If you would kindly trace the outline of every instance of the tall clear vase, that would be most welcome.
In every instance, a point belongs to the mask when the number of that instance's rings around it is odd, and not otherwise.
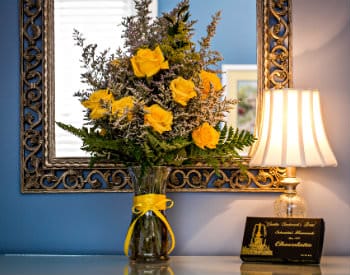
[[[134,200],[132,209],[133,215],[124,246],[124,251],[132,262],[141,263],[146,263],[163,262],[168,260],[168,255],[174,247],[174,235],[165,215],[165,209],[171,207],[173,202],[166,198],[166,182],[171,169],[164,166],[155,166],[142,171],[140,167],[131,167],[128,169],[134,188]]]

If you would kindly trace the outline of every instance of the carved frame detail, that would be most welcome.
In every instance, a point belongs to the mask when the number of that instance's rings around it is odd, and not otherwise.
[[[132,192],[132,185],[126,169],[121,166],[98,165],[93,168],[88,168],[88,158],[68,158],[60,159],[54,157],[54,128],[53,117],[54,109],[53,74],[50,70],[53,64],[53,0],[20,0],[20,52],[21,56],[20,73],[20,82],[21,104],[20,112],[21,142],[21,193],[123,192]],[[291,0],[257,0],[258,56],[259,85],[260,95],[264,88],[292,87],[291,30]],[[243,175],[238,168],[226,164],[219,168],[219,177],[213,169],[204,165],[189,167],[185,166],[173,168],[169,178],[168,187],[168,192],[279,192],[283,190],[278,183],[284,172],[283,168],[249,168]],[[257,126],[261,122],[258,114],[257,119]],[[258,100],[261,105],[261,95]]]

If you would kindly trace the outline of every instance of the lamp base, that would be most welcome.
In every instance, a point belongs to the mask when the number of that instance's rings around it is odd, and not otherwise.
[[[287,177],[280,181],[285,189],[284,193],[278,197],[274,204],[274,212],[277,217],[289,217],[301,218],[306,217],[306,204],[303,198],[297,195],[296,188],[300,181],[295,177]]]
[[[306,206],[304,201],[301,197],[296,194],[293,195],[289,194],[283,194],[279,196],[279,198],[275,201],[274,206],[274,208],[275,216],[280,217],[284,217],[301,218],[306,217]]]

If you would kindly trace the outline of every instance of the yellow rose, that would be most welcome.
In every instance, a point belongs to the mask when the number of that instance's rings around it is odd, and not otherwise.
[[[202,87],[202,98],[206,98],[211,90],[211,86],[214,92],[216,92],[221,90],[222,89],[222,85],[220,79],[215,73],[209,72],[203,70],[200,72],[200,76]]]
[[[197,95],[194,89],[195,87],[194,83],[190,80],[187,80],[181,77],[178,77],[170,82],[170,87],[174,101],[184,106],[186,106],[189,100]]]
[[[144,116],[145,125],[149,125],[150,126],[157,132],[161,134],[166,131],[171,131],[171,127],[173,120],[173,116],[171,112],[167,111],[162,108],[157,104],[153,104],[153,105],[149,107],[145,107],[144,109],[146,113]]]
[[[91,94],[88,100],[83,101],[82,104],[85,107],[91,110],[90,117],[92,119],[97,119],[101,118],[106,114],[108,110],[105,106],[111,104],[111,103],[113,99],[113,95],[112,94],[108,92],[109,91],[105,89],[103,90],[99,90]]]
[[[199,148],[203,149],[207,148],[212,149],[216,148],[217,143],[218,145],[220,135],[218,131],[217,131],[211,126],[206,122],[200,126],[193,131],[192,134],[192,138],[194,142]]]
[[[139,49],[136,54],[136,55],[131,58],[131,62],[132,66],[134,72],[137,77],[150,77],[154,75],[159,72],[160,69],[167,69],[169,68],[168,61],[165,61],[164,57],[159,46],[157,46],[153,51],[149,49]]]
[[[134,105],[133,97],[132,96],[129,96],[113,101],[112,106],[112,113],[117,115],[119,117],[125,114],[129,115],[128,116],[128,119],[131,120],[132,118],[132,114],[131,110],[133,109]]]

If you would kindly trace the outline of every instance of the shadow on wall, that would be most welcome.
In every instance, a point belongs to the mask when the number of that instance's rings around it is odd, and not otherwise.
[[[349,26],[350,12],[350,0],[339,0],[335,1],[323,0],[294,1],[292,6],[293,10],[297,9],[298,13],[293,13],[293,31],[296,29],[302,29],[303,31],[294,32],[293,35],[295,34],[303,43],[294,43],[293,50],[294,55],[297,56],[301,55],[305,52],[317,50],[318,48],[322,48],[327,44],[333,44],[334,39],[341,34],[349,34],[350,24]],[[298,48],[294,46],[295,44],[301,46]],[[300,4],[300,8],[296,7]],[[326,20],[327,24],[324,23]]]
[[[309,178],[317,182],[323,183],[327,184],[327,188],[332,192],[336,192],[338,197],[343,201],[349,204],[350,192],[348,179],[350,178],[349,160],[350,150],[350,131],[344,129],[344,125],[348,125],[350,97],[349,86],[350,88],[350,57],[349,53],[350,45],[350,0],[329,1],[319,0],[311,0],[316,9],[311,17],[313,22],[308,22],[313,26],[308,26],[300,19],[302,26],[298,26],[298,18],[303,15],[307,16],[308,7],[311,5],[308,0],[304,11],[304,2],[302,2],[303,9],[299,8],[298,10],[302,11],[295,20],[295,29],[304,31],[293,32],[295,49],[293,62],[294,70],[294,80],[295,86],[304,87],[320,88],[323,119],[330,144],[338,161],[338,166],[335,168],[325,168],[299,169],[298,172],[302,178]],[[335,181],[338,185],[338,190],[334,190],[332,185]],[[327,24],[318,22],[320,20],[327,21]],[[317,6],[322,6],[319,14]],[[330,13],[322,18],[324,13]],[[327,26],[326,31],[322,26]],[[313,25],[320,23],[318,27]],[[328,11],[328,6],[332,6]],[[317,3],[322,2],[322,4],[314,4]]]

